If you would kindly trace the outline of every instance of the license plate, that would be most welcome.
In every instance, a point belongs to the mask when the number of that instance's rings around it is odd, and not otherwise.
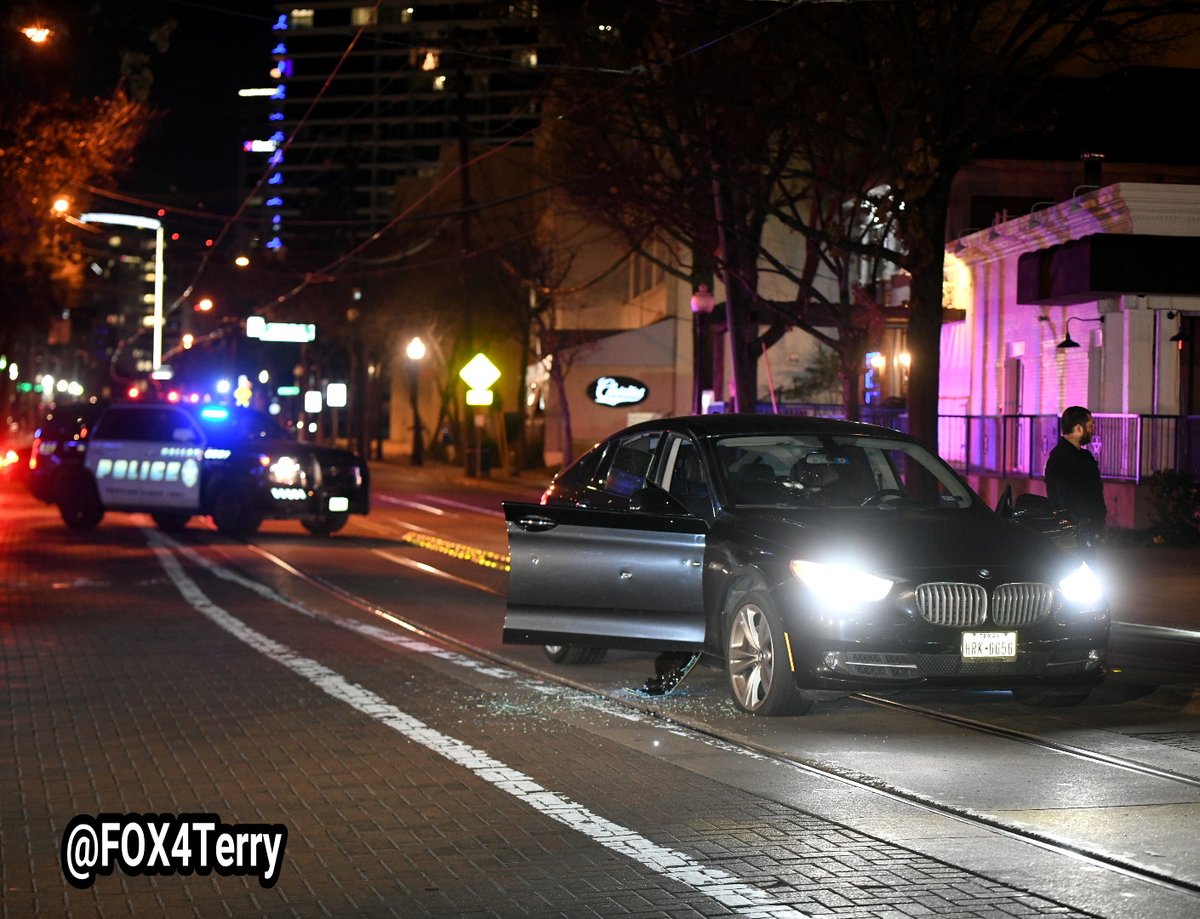
[[[349,499],[345,497],[336,497],[329,497],[328,504],[328,510],[335,513],[348,511],[349,505]]]
[[[961,639],[961,655],[964,660],[988,660],[1015,661],[1017,654],[1017,632],[971,632],[963,633]]]

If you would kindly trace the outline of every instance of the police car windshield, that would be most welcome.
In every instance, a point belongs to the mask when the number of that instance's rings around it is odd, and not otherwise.
[[[205,431],[211,446],[230,446],[250,441],[267,440],[288,440],[291,436],[270,416],[250,409],[230,409],[222,407],[205,407],[198,412],[198,417]]]

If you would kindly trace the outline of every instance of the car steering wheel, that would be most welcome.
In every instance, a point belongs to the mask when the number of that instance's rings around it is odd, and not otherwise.
[[[905,493],[899,489],[891,488],[885,488],[875,492],[860,502],[860,506],[873,506],[882,502],[889,498],[896,498],[901,499],[906,497]]]

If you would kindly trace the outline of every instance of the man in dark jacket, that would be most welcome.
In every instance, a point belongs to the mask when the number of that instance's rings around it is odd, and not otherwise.
[[[1090,410],[1081,406],[1071,406],[1063,412],[1060,422],[1060,438],[1046,460],[1045,479],[1048,496],[1056,508],[1065,510],[1078,525],[1080,547],[1090,551],[1104,526],[1107,512],[1098,465],[1092,453],[1085,448],[1094,438],[1095,423]]]

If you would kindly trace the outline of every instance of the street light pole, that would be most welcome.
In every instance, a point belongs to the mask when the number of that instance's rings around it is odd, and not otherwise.
[[[708,318],[715,308],[715,300],[707,285],[702,282],[691,298],[690,304],[693,317],[693,359],[692,414],[702,414],[703,369],[705,365],[704,344],[705,338],[704,333]]]
[[[426,353],[426,347],[419,336],[414,336],[408,344],[406,350],[408,361],[410,398],[413,417],[413,441],[411,457],[411,463],[415,466],[423,466],[423,436],[420,416],[418,391],[420,364]]]

